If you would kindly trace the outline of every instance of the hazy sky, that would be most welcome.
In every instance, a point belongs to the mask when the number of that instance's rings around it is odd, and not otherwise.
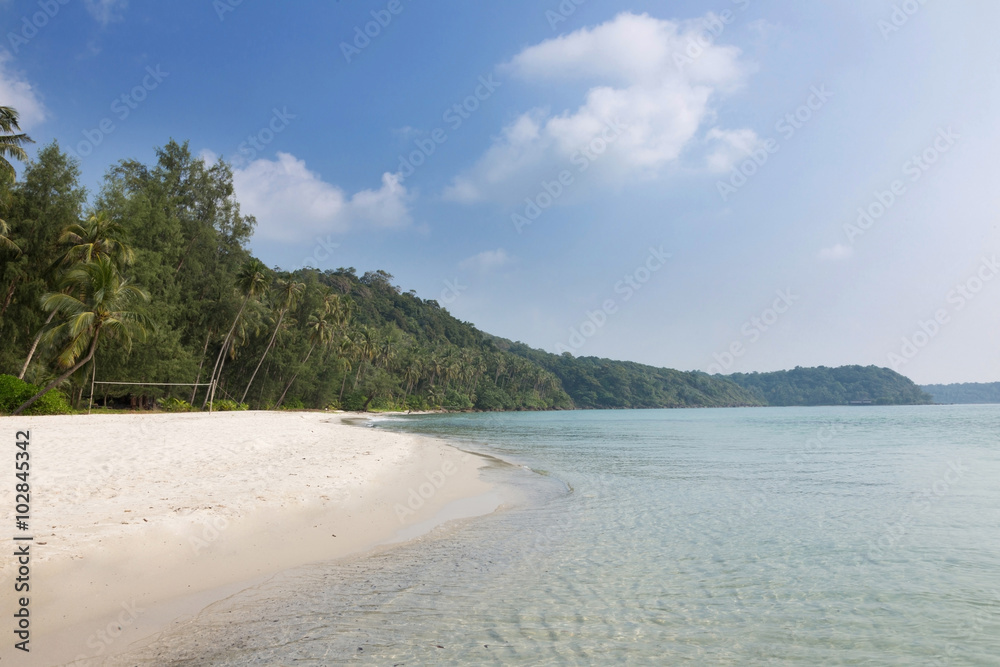
[[[402,288],[442,302],[453,314],[490,332],[552,351],[626,359],[673,368],[731,372],[859,363],[893,367],[919,382],[1000,381],[1000,187],[996,186],[1000,148],[1000,45],[995,36],[1000,7],[994,0],[639,2],[580,0],[474,2],[393,0],[282,3],[257,1],[1,0],[0,103],[18,107],[25,127],[41,146],[54,139],[79,156],[85,184],[95,192],[107,167],[123,157],[153,162],[153,148],[175,137],[206,158],[233,162],[240,201],[259,221],[252,249],[271,266],[388,270]]]

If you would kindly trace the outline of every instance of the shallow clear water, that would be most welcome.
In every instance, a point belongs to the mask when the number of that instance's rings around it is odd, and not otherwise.
[[[127,664],[268,664],[323,665],[350,661],[382,665],[451,664],[997,664],[1000,659],[1000,406],[817,408],[481,414],[394,418],[380,421],[378,427],[439,435],[520,465],[491,467],[487,475],[522,489],[526,500],[514,507],[373,556],[292,571],[206,610],[193,624],[128,657]]]

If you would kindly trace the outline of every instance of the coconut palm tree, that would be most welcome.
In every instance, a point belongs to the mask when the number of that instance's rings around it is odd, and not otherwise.
[[[268,354],[272,348],[285,316],[294,305],[299,297],[305,290],[305,284],[300,282],[279,280],[277,284],[277,294],[279,309],[279,315],[270,340],[263,354],[248,383],[240,402],[244,402],[247,394],[259,370]]]
[[[114,260],[120,270],[134,262],[135,254],[133,250],[125,241],[126,235],[124,227],[119,223],[109,219],[104,211],[92,215],[84,224],[74,224],[67,227],[61,235],[60,242],[69,246],[59,261],[63,265],[82,261],[88,262],[97,257],[107,256]]]
[[[89,262],[100,257],[108,257],[115,263],[119,271],[134,262],[134,251],[125,241],[126,233],[122,225],[109,219],[105,212],[98,212],[82,224],[73,224],[64,229],[59,242],[69,246],[54,266],[72,264],[78,262]],[[23,379],[42,337],[43,327],[36,336],[18,378]],[[45,327],[50,324],[55,315],[54,310],[45,322]]]
[[[45,332],[44,337],[53,341],[64,340],[63,348],[58,356],[59,367],[68,369],[12,413],[18,415],[94,358],[101,337],[116,341],[126,350],[130,350],[133,337],[144,338],[149,325],[146,317],[135,309],[149,300],[149,294],[122,277],[114,261],[107,257],[100,257],[93,262],[78,265],[66,273],[62,281],[65,291],[49,293],[42,298],[43,310],[57,312],[56,320]]]
[[[13,181],[17,173],[7,158],[12,158],[25,163],[28,159],[27,154],[23,147],[28,144],[33,142],[28,136],[20,131],[19,124],[19,114],[13,107],[0,106],[0,177]]]
[[[275,409],[280,408],[284,400],[287,393],[296,379],[301,369],[307,363],[317,346],[327,347],[332,342],[335,330],[333,325],[328,318],[327,313],[317,314],[313,313],[310,317],[308,328],[311,331],[310,336],[311,346],[305,357],[300,363],[299,368],[293,376],[286,386],[277,403]]]
[[[250,258],[241,268],[237,276],[237,287],[244,294],[244,298],[232,325],[223,341],[213,369],[210,381],[210,389],[206,394],[205,400],[202,405],[203,410],[209,400],[214,400],[214,392],[218,377],[221,373],[220,364],[227,349],[230,345],[234,333],[246,307],[251,298],[257,297],[265,292],[269,284],[270,272],[260,259]]]

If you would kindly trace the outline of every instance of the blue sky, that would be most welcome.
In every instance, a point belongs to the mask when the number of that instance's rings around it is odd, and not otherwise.
[[[123,157],[152,162],[154,148],[175,137],[206,158],[232,161],[242,207],[260,220],[252,249],[270,265],[386,269],[402,288],[441,301],[453,314],[488,331],[545,349],[624,359],[688,370],[743,372],[853,363],[891,366],[919,382],[1000,381],[1000,288],[997,169],[1000,47],[990,29],[1000,20],[1000,6],[985,0],[946,4],[933,0],[808,3],[749,0],[706,2],[520,1],[484,5],[446,0],[428,6],[408,0],[272,3],[229,0],[161,3],[131,0],[1,0],[0,100],[21,110],[25,127],[41,146],[54,139],[79,156],[86,185],[96,192],[107,167]]]

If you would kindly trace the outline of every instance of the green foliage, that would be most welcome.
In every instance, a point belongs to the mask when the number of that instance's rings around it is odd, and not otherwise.
[[[189,412],[193,410],[191,404],[184,400],[173,397],[170,398],[157,400],[157,403],[162,411],[175,413],[180,412]]]
[[[10,414],[22,404],[40,391],[40,387],[25,382],[15,377],[7,375],[0,375],[0,413]],[[29,415],[53,415],[70,414],[72,411],[64,395],[56,389],[46,394],[22,414]]]
[[[855,365],[836,368],[821,367],[813,368],[797,368],[793,370],[768,373],[736,374],[729,376],[733,381],[753,393],[769,405],[781,406],[847,405],[853,403],[868,403],[882,405],[906,405],[931,403],[931,398],[909,379],[889,369],[872,366],[864,367]]]
[[[213,410],[221,412],[240,411],[245,411],[249,409],[248,403],[238,403],[235,401],[227,399],[215,400],[211,405]]]

